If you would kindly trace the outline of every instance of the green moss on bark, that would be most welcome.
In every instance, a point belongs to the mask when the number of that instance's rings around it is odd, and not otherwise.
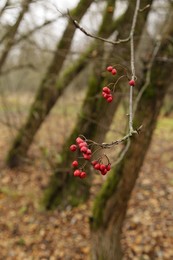
[[[96,197],[94,202],[93,211],[93,221],[91,224],[91,226],[93,230],[97,229],[102,226],[103,226],[103,215],[107,201],[112,195],[115,191],[120,179],[120,177],[118,173],[118,169],[115,171],[111,171],[106,181],[101,189],[99,193]]]

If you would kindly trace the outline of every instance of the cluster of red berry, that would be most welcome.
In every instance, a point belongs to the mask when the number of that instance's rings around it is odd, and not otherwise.
[[[89,149],[87,142],[80,137],[77,137],[76,140],[76,144],[72,144],[70,147],[70,149],[73,153],[74,152],[77,150],[79,150],[82,154],[83,158],[88,161],[90,161],[91,165],[93,165],[93,168],[100,171],[102,175],[105,175],[111,168],[110,162],[106,165],[102,163],[99,162],[102,160],[99,160],[91,161],[92,152],[91,149]],[[82,167],[75,170],[74,169],[73,175],[76,177],[85,178],[87,175],[85,171],[83,171],[83,167]],[[75,168],[79,167],[79,164],[77,160],[74,160],[72,163],[72,167]]]
[[[111,93],[111,91],[109,87],[105,86],[106,87],[103,87],[102,91],[102,95],[107,101],[108,102],[110,103],[111,101],[112,103],[113,97]]]
[[[112,75],[116,75],[117,71],[113,66],[108,66],[107,69],[107,71],[112,73]]]
[[[98,162],[100,161],[93,161],[91,162],[94,168],[95,169],[100,171],[102,175],[105,175],[109,170],[110,172],[111,166],[109,162],[107,165],[100,163]]]
[[[104,88],[103,86],[102,92],[102,96],[106,99],[108,103],[112,102],[113,98],[112,93],[111,95],[111,91],[109,87],[105,86]],[[112,73],[112,75],[116,75],[117,74],[117,70],[112,66],[108,66],[107,69],[107,71]]]
[[[108,86],[104,86],[106,87],[103,87],[102,92],[102,96],[106,99],[108,103],[112,102],[113,98],[113,96],[111,92],[111,90]],[[112,73],[112,75],[116,75],[117,74],[117,70],[112,66],[109,66],[105,69],[107,69],[107,71]],[[129,82],[130,87],[131,86],[135,86],[135,80],[131,79]]]
[[[89,150],[87,142],[80,137],[77,137],[76,140],[76,144],[72,144],[70,147],[70,150],[73,152],[75,152],[78,148],[82,154],[84,159],[86,160],[90,160],[91,158],[91,153],[92,153],[90,149]],[[82,169],[76,169],[73,174],[77,177],[84,178],[86,177],[86,172],[81,170]],[[78,161],[76,160],[72,162],[72,166],[74,167],[78,167],[79,165]]]

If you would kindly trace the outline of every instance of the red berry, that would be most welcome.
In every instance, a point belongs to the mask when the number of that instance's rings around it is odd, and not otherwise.
[[[102,175],[106,175],[107,171],[107,169],[105,169],[102,171],[101,172]]]
[[[93,166],[97,164],[97,161],[95,160],[90,163],[93,165]]]
[[[130,80],[129,83],[130,86],[135,86],[135,81],[134,80]]]
[[[86,154],[84,153],[83,155],[84,159],[89,160],[91,159],[91,155]]]
[[[103,87],[103,92],[107,94],[110,94],[111,90],[107,87]]]
[[[92,153],[90,149],[87,149],[86,153],[88,154],[86,155],[91,155]]]
[[[100,170],[103,171],[106,169],[106,166],[103,164],[100,165]]]
[[[107,94],[106,100],[107,99],[110,97],[112,97],[112,94]]]
[[[77,150],[77,146],[74,144],[70,146],[70,150],[74,152],[75,151]]]
[[[86,172],[82,171],[80,174],[80,178],[82,178],[82,179],[86,177]]]
[[[100,168],[100,164],[98,163],[94,165],[94,168],[97,170],[101,169]]]
[[[86,146],[82,146],[80,150],[82,153],[87,153],[87,149],[88,150]]]
[[[76,138],[76,143],[79,144],[85,141],[81,138],[79,137]]]
[[[109,163],[106,167],[107,171],[110,171],[111,167],[111,165]]]
[[[102,96],[106,99],[109,97],[108,94],[107,95],[104,91],[102,94]]]
[[[112,102],[113,98],[112,96],[111,96],[107,98],[107,102],[109,103]]]
[[[75,178],[76,177],[80,176],[81,172],[80,170],[75,170],[73,174],[74,174]]]
[[[72,166],[75,167],[79,166],[78,165],[78,160],[77,162],[76,160],[72,162]]]
[[[111,73],[113,74],[111,75],[116,75],[117,71],[115,68],[113,69],[112,69]]]
[[[112,72],[113,67],[112,66],[108,66],[107,69],[108,72]]]
[[[86,147],[87,145],[88,144],[84,141],[80,143],[79,144],[79,148]]]

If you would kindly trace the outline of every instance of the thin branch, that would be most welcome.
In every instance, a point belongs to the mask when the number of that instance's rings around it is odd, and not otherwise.
[[[139,9],[139,12],[143,12],[144,11],[150,7],[150,4],[148,4],[144,7]]]
[[[135,80],[135,67],[134,62],[135,64],[134,59],[134,34],[136,25],[137,17],[140,5],[140,0],[137,0],[136,3],[136,5],[133,18],[132,25],[130,33],[130,42],[131,58],[131,65],[132,79]]]
[[[133,132],[133,86],[130,86],[129,101],[129,131],[132,132]]]
[[[110,43],[110,44],[114,45],[127,42],[130,40],[130,36],[124,39],[120,39],[116,41],[105,39],[107,38],[100,37],[92,34],[88,32],[75,20],[73,18],[70,14],[69,10],[68,12],[68,16],[77,29],[78,29],[83,32],[86,36],[99,40],[103,41],[104,42]]]
[[[37,26],[31,30],[26,34],[19,36],[21,37],[17,39],[14,43],[15,44],[17,44],[23,40],[24,40],[26,39],[37,31],[48,25],[49,25],[57,21],[57,18],[53,18],[55,19],[48,20],[46,21],[42,24],[38,26]]]
[[[129,137],[127,140],[127,142],[125,146],[121,152],[118,158],[112,165],[112,167],[116,166],[118,164],[122,161],[130,146],[131,140]]]
[[[30,63],[26,64],[20,64],[5,70],[1,72],[1,74],[2,76],[7,75],[7,74],[12,72],[15,71],[22,69],[31,69],[35,71],[38,71],[37,67]]]
[[[90,140],[86,140],[89,142],[94,144],[95,145],[99,146],[104,149],[108,149],[112,147],[112,146],[119,145],[121,143],[122,143],[127,140],[135,134],[139,134],[141,130],[142,126],[142,124],[138,129],[134,130],[132,131],[134,132],[130,132],[126,135],[120,139],[117,140],[110,143],[98,143],[94,141]]]
[[[0,18],[4,12],[7,8],[9,6],[10,2],[11,1],[7,0],[6,2],[0,11]]]
[[[126,42],[130,40],[130,55],[131,75],[131,80],[136,80],[135,69],[135,65],[134,44],[134,34],[136,26],[137,19],[138,13],[140,9],[140,0],[136,0],[136,4],[132,22],[130,33],[128,38],[126,39],[115,41],[108,40],[104,38],[90,34],[82,27],[80,25],[76,20],[74,20],[68,10],[68,15],[72,22],[75,26],[77,28],[81,31],[86,35],[92,38],[106,42],[112,44],[118,44],[124,42]],[[121,138],[117,140],[110,143],[98,143],[92,140],[86,139],[84,136],[84,140],[88,143],[92,145],[92,144],[97,146],[101,149],[107,149],[111,148],[116,145],[118,145],[127,141],[127,143],[125,147],[120,155],[118,159],[115,163],[119,163],[123,158],[128,150],[130,145],[130,138],[135,134],[139,134],[141,130],[142,126],[142,125],[136,129],[134,131],[133,126],[133,89],[134,85],[130,85],[129,102],[129,130],[127,134]]]
[[[134,55],[134,33],[136,25],[137,20],[137,16],[140,8],[140,0],[137,0],[136,3],[132,24],[129,36],[125,39],[121,39],[117,41],[114,41],[110,40],[97,36],[94,35],[88,32],[82,27],[80,25],[76,20],[75,21],[68,10],[68,16],[71,20],[72,22],[75,26],[77,28],[89,37],[106,42],[114,45],[117,44],[130,41],[130,45],[131,59],[130,58],[131,63],[131,67],[132,79],[135,80],[136,78],[135,74]],[[130,86],[129,106],[129,131],[133,133],[133,107],[132,109],[133,101],[133,88],[134,87]]]
[[[32,1],[33,0],[26,0],[28,1],[23,1],[21,5],[22,7],[22,9],[18,16],[16,21],[14,25],[10,28],[8,35],[8,41],[7,41],[3,52],[0,58],[0,74],[3,66],[6,61],[7,58],[12,47],[14,43],[14,39],[20,25],[24,16],[27,12],[29,8],[29,6]]]
[[[140,0],[137,0],[133,18],[132,25],[130,33],[130,44],[131,62],[131,66],[132,80],[134,80],[136,79],[135,72],[135,65],[134,48],[134,34],[136,25],[137,17],[140,5]],[[129,104],[129,131],[132,132],[133,132],[133,86],[130,86]]]

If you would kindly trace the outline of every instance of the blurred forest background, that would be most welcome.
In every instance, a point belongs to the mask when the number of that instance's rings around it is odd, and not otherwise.
[[[134,128],[144,125],[139,135],[132,136],[131,141],[123,143],[105,151],[111,160],[112,170],[105,177],[87,166],[88,177],[83,180],[74,177],[71,163],[75,156],[68,148],[74,143],[77,136],[81,134],[100,143],[114,141],[126,135],[128,124],[128,85],[125,79],[120,81],[114,95],[113,103],[108,104],[102,96],[102,88],[109,82],[114,82],[115,78],[105,71],[108,65],[120,64],[130,69],[130,41],[114,45],[88,37],[76,28],[67,14],[68,9],[73,18],[90,33],[113,41],[127,38],[130,32],[137,0],[82,0],[78,1],[9,0],[0,0],[0,145],[0,259],[19,260],[42,259],[79,259],[138,260],[173,259],[173,154],[173,83],[173,0],[142,0],[140,4],[134,36],[137,83],[134,89],[134,100],[139,99],[134,116]],[[120,68],[120,77],[124,71]]]

